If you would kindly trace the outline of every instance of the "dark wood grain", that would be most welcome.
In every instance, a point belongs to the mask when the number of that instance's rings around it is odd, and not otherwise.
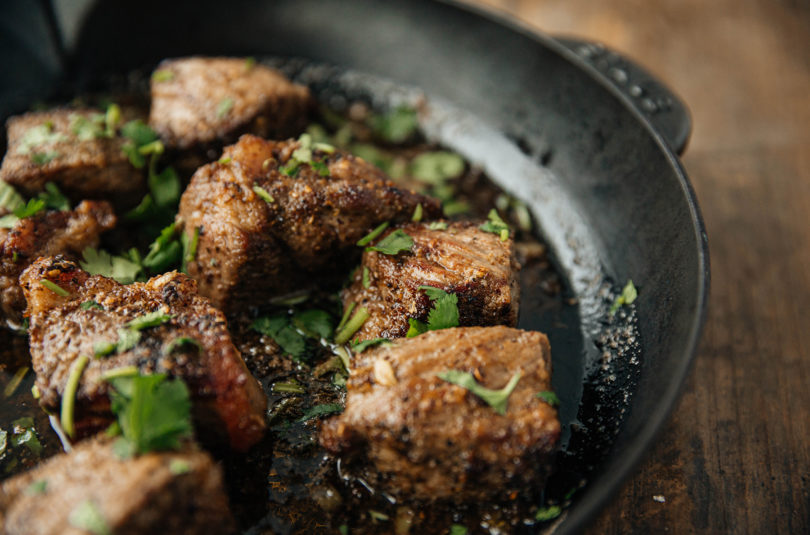
[[[653,2],[643,0],[487,0],[478,2],[503,10],[548,33],[567,33],[602,41],[642,63],[684,97],[693,114],[694,133],[683,162],[696,189],[708,229],[712,264],[712,290],[708,319],[694,368],[672,418],[641,466],[592,525],[589,533],[810,533],[810,2],[751,0],[664,0]],[[652,499],[663,495],[664,503]]]

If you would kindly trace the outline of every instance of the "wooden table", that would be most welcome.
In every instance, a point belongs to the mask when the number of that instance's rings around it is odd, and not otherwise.
[[[693,370],[680,401],[662,434],[636,473],[592,525],[589,533],[810,533],[810,3],[797,0],[658,0],[477,0],[483,4],[505,11],[548,33],[575,35],[601,41],[641,63],[682,96],[691,110],[695,128],[683,161],[695,188],[708,229],[712,268],[712,286],[708,319]],[[654,501],[653,496],[664,496],[665,502]]]

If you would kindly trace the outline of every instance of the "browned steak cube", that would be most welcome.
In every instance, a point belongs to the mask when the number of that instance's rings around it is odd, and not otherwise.
[[[320,282],[341,277],[357,259],[361,250],[355,243],[382,221],[400,222],[410,219],[417,206],[421,203],[425,218],[438,217],[441,211],[437,201],[397,187],[376,167],[360,159],[328,147],[307,149],[313,161],[296,165],[292,154],[303,147],[300,141],[268,141],[246,134],[235,144],[225,149],[222,160],[199,168],[181,199],[179,214],[188,236],[198,228],[200,232],[196,259],[188,264],[188,273],[198,281],[201,293],[230,315],[249,306],[265,303],[269,298]]]
[[[192,57],[163,61],[152,76],[151,85],[152,102],[149,123],[169,148],[187,149],[233,142],[243,133],[252,133],[263,137],[282,138],[298,134],[307,124],[307,114],[311,101],[308,89],[290,82],[279,72],[249,60],[237,58],[219,58]]]
[[[30,347],[33,368],[37,376],[36,384],[41,394],[40,403],[46,410],[54,411],[59,408],[72,363],[82,355],[93,356],[82,374],[76,396],[76,428],[78,436],[85,436],[111,421],[108,383],[101,378],[104,372],[133,365],[141,374],[162,373],[183,379],[189,387],[193,405],[192,412],[200,437],[208,441],[226,438],[236,450],[246,450],[262,437],[265,426],[266,399],[257,381],[252,377],[231,340],[224,315],[196,293],[196,282],[182,274],[170,272],[143,283],[124,285],[102,276],[91,276],[73,263],[58,257],[40,258],[19,277],[28,303]],[[129,344],[123,343],[130,328],[128,323],[148,315],[165,315],[155,325],[137,330],[138,335]],[[182,345],[177,341],[184,338],[194,340]]]
[[[561,433],[556,409],[537,397],[536,393],[551,390],[551,364],[548,340],[544,334],[499,326],[456,328],[434,331],[362,353],[347,383],[346,411],[322,425],[320,441],[327,449],[344,457],[351,468],[374,486],[399,497],[427,500],[478,501],[505,499],[513,492],[535,485],[542,488]],[[469,372],[481,386],[495,390],[502,389],[520,375],[501,414],[467,389],[439,378],[438,374],[450,370]]]
[[[83,201],[72,211],[44,211],[31,217],[20,219],[12,229],[0,231],[0,317],[13,323],[20,323],[26,302],[18,281],[20,275],[24,269],[40,256],[64,255],[70,258],[78,258],[86,247],[97,247],[101,233],[112,228],[116,221],[112,208],[106,201]]]
[[[48,111],[28,113],[9,119],[7,126],[8,148],[0,168],[0,178],[13,185],[28,196],[44,190],[46,182],[54,182],[65,195],[75,202],[85,199],[98,199],[109,200],[117,206],[128,207],[138,203],[145,190],[145,176],[143,171],[132,166],[128,158],[122,151],[122,145],[127,141],[120,136],[85,136],[77,134],[74,127],[79,118],[89,119],[98,110],[84,109],[78,110],[57,109]]]
[[[448,223],[446,229],[431,229],[428,223],[409,223],[400,228],[413,239],[412,251],[391,255],[371,250],[364,251],[360,268],[355,272],[354,281],[342,294],[344,309],[355,303],[358,311],[363,306],[370,315],[353,339],[397,338],[405,336],[409,328],[409,317],[426,323],[432,302],[419,286],[432,286],[456,295],[458,299],[459,322],[460,326],[517,325],[519,298],[518,265],[512,239],[502,240],[499,235],[480,230],[477,224],[469,222]],[[388,230],[374,243],[378,243],[394,230]]]
[[[81,535],[89,533],[113,533],[117,535],[141,535],[145,533],[167,533],[188,535],[233,533],[234,525],[223,488],[222,471],[206,453],[188,448],[182,452],[149,453],[135,458],[123,460],[114,453],[109,441],[91,440],[78,445],[69,453],[57,455],[32,470],[4,482],[0,488],[0,532],[9,535]]]

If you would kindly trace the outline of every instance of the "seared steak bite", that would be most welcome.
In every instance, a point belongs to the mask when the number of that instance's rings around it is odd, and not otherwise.
[[[145,188],[145,173],[131,165],[127,156],[122,151],[122,146],[127,140],[119,136],[106,137],[98,130],[97,135],[77,133],[76,127],[77,121],[89,121],[101,112],[90,109],[70,110],[65,108],[41,112],[33,112],[10,118],[7,124],[8,148],[0,168],[0,178],[11,184],[28,196],[43,191],[46,182],[54,182],[65,195],[75,202],[85,199],[100,199],[112,201],[116,206],[131,207],[139,201]]]
[[[308,88],[290,82],[279,72],[247,59],[191,57],[163,61],[152,76],[151,85],[152,102],[149,123],[169,148],[185,150],[233,142],[243,133],[252,133],[263,137],[282,138],[297,134],[306,126],[308,110],[311,104]]]
[[[346,411],[322,425],[320,441],[327,449],[344,457],[353,471],[378,488],[399,497],[426,500],[480,501],[504,498],[529,486],[542,487],[559,438],[560,428],[556,410],[537,396],[538,392],[551,390],[551,364],[548,340],[544,334],[499,326],[456,328],[434,331],[362,353],[347,383]],[[488,389],[499,390],[519,378],[507,400],[504,415],[467,389],[442,379],[437,375],[451,370],[471,373],[477,382]]]
[[[109,441],[91,440],[78,445],[70,453],[57,455],[34,469],[4,482],[0,488],[0,532],[9,535],[76,535],[90,533],[107,533],[139,535],[146,533],[168,533],[188,535],[233,533],[234,525],[223,488],[222,471],[206,453],[189,448],[182,452],[149,453],[135,458],[122,460],[114,452]]]
[[[410,219],[417,206],[421,204],[426,219],[440,215],[439,202],[408,190],[399,189],[380,170],[360,159],[327,146],[311,145],[305,135],[301,141],[268,141],[246,134],[236,144],[225,148],[222,160],[199,168],[181,199],[179,214],[188,236],[200,229],[197,257],[187,265],[189,274],[198,281],[201,293],[230,315],[247,306],[265,303],[267,299],[319,282],[341,277],[357,259],[361,250],[355,243],[381,222],[400,222]]]
[[[28,304],[30,345],[33,368],[37,376],[36,384],[41,394],[40,403],[48,411],[59,409],[72,365],[80,356],[92,356],[83,373],[76,394],[76,428],[78,436],[85,436],[111,421],[108,383],[101,377],[104,373],[118,368],[135,366],[141,373],[163,373],[183,379],[189,387],[193,404],[192,413],[202,438],[207,440],[227,438],[234,449],[246,450],[260,439],[264,431],[266,399],[258,383],[250,374],[231,340],[224,315],[197,294],[195,281],[174,271],[145,282],[125,285],[101,276],[92,276],[64,258],[39,258],[19,277]],[[153,320],[139,327],[148,317]]]
[[[431,229],[427,223],[409,223],[400,228],[413,239],[412,251],[391,255],[371,250],[364,251],[360,268],[355,272],[354,281],[342,294],[344,309],[355,303],[358,310],[362,307],[368,311],[369,317],[352,339],[396,338],[405,336],[409,328],[409,317],[426,323],[432,304],[428,296],[420,287],[431,286],[456,295],[458,299],[459,321],[460,326],[516,325],[519,301],[519,284],[517,276],[520,266],[515,258],[513,239],[501,240],[500,235],[480,230],[477,224],[469,222],[452,222],[444,229]],[[380,241],[394,231],[390,230],[380,236]]]
[[[25,298],[18,282],[19,277],[23,270],[40,256],[64,255],[70,258],[78,258],[86,247],[97,247],[101,233],[112,228],[115,224],[116,220],[110,205],[103,201],[83,201],[72,211],[43,211],[36,215],[19,220],[13,228],[0,230],[0,317],[17,324],[22,320],[22,313],[25,307]]]

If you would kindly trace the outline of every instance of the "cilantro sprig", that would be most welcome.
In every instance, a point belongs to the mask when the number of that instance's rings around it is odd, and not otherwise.
[[[307,164],[321,176],[327,177],[330,173],[327,165],[320,161],[314,159],[314,149],[331,155],[336,149],[331,145],[325,143],[313,142],[312,136],[308,133],[303,133],[298,140],[299,145],[285,165],[280,168],[280,172],[291,177],[296,177],[300,170],[301,165]]]
[[[167,380],[166,374],[155,374],[112,378],[108,380],[112,387],[110,392],[111,408],[116,417],[121,436],[114,446],[117,453],[124,458],[153,451],[174,450],[179,449],[182,439],[190,437],[193,429],[190,416],[191,403],[188,389],[182,379]]]
[[[374,245],[366,247],[365,251],[374,251],[389,255],[395,255],[405,251],[410,251],[414,244],[413,238],[401,229],[396,229]]]
[[[610,307],[609,313],[611,317],[624,305],[629,305],[633,303],[638,296],[638,292],[632,280],[628,280],[621,293]]]
[[[479,226],[480,230],[500,235],[501,241],[506,241],[509,237],[510,231],[509,227],[503,219],[499,215],[496,209],[492,208],[488,215],[488,221]]]
[[[135,281],[142,270],[140,263],[123,256],[114,256],[103,250],[99,250],[89,247],[83,251],[83,260],[79,262],[82,269],[93,275],[101,275],[115,280],[123,284],[129,284]]]
[[[450,370],[436,374],[441,379],[466,389],[481,399],[493,408],[499,415],[505,415],[507,410],[508,398],[514,390],[521,376],[520,372],[516,372],[509,381],[506,386],[499,390],[494,390],[484,387],[477,382],[471,373],[458,370]]]
[[[297,312],[293,315],[281,314],[269,317],[264,316],[256,319],[250,327],[260,333],[271,337],[281,349],[295,360],[301,360],[307,351],[307,338],[319,339],[331,337],[333,331],[331,315],[323,310],[314,309],[301,312]]]
[[[426,323],[414,318],[409,318],[409,329],[405,337],[413,337],[428,331],[437,330],[455,327],[459,325],[458,297],[454,294],[431,286],[420,286],[419,289],[425,292],[432,302],[433,306],[429,312]]]

